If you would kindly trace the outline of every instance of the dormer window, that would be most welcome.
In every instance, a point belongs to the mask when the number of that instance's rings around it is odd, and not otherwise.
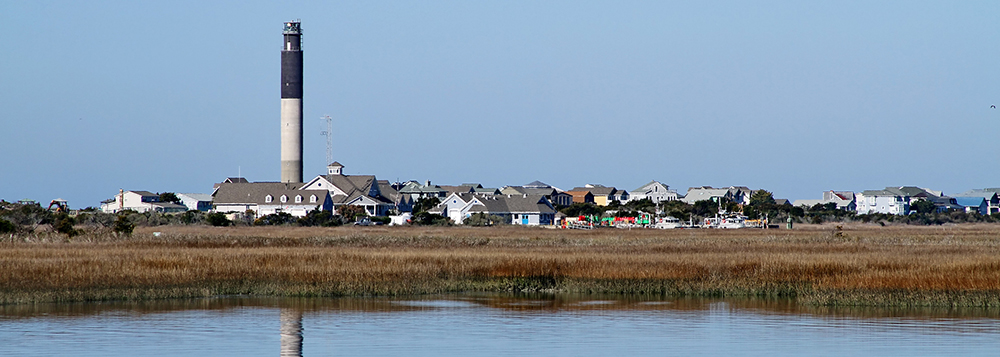
[[[282,203],[286,203],[288,199],[286,195],[282,195],[280,198],[280,202]]]
[[[302,201],[302,196],[300,195],[296,195],[295,200],[296,203],[301,203]]]
[[[317,197],[316,195],[311,195],[310,199],[310,203],[316,203],[318,198]]]
[[[268,203],[272,202],[273,201],[273,197],[271,195],[267,195],[265,198],[265,202]]]

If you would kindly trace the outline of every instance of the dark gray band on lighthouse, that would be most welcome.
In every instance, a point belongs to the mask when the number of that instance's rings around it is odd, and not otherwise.
[[[303,56],[301,51],[281,51],[281,78],[282,82],[281,93],[281,98],[302,98],[303,93],[302,89],[303,75]]]

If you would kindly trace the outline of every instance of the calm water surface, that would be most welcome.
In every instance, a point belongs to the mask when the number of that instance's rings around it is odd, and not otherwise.
[[[624,299],[620,296],[463,294],[406,298],[334,298],[278,299],[236,297],[132,303],[55,304],[0,306],[0,356],[65,355],[92,356],[125,355],[162,356],[191,355],[217,356],[332,355],[559,355],[564,356],[647,355],[882,355],[886,356],[963,355],[1000,356],[1000,311],[993,309],[873,309],[804,307],[787,300],[719,299]]]

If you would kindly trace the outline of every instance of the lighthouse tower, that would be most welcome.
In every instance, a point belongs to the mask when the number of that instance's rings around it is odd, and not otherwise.
[[[303,60],[301,48],[301,24],[297,21],[284,23],[283,33],[284,41],[281,53],[281,136],[281,182],[290,183],[301,183],[303,175],[302,159],[303,155],[303,137],[302,104]]]

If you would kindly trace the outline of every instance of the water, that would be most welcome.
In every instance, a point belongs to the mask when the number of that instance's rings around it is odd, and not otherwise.
[[[849,355],[917,356],[930,355],[1000,355],[1000,311],[993,309],[890,309],[806,307],[787,300],[721,299],[627,299],[617,296],[465,294],[403,298],[323,298],[307,299],[225,298],[127,303],[91,303],[0,306],[0,356],[67,355],[90,356],[127,355],[157,356],[196,355],[208,356],[341,355],[555,355],[560,356],[661,355],[796,355],[838,356]]]

